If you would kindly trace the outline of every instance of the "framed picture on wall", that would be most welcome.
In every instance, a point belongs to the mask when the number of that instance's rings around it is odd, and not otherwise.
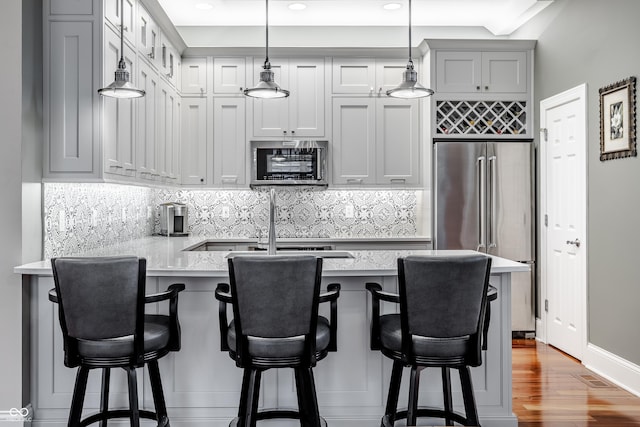
[[[600,89],[600,161],[637,156],[636,143],[636,77],[631,77]]]

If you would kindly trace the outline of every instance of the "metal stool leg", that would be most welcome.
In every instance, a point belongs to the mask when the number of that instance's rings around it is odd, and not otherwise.
[[[419,380],[420,374],[423,368],[418,366],[412,366],[411,369],[410,379],[409,394],[409,398],[407,416],[407,426],[414,426],[416,425],[418,397],[419,387]]]
[[[108,420],[107,417],[109,397],[110,377],[110,368],[103,368],[102,377],[101,395],[100,404],[100,412],[104,417],[100,423],[100,427],[107,427]]]
[[[402,376],[403,366],[402,362],[396,360],[393,363],[392,371],[385,412],[385,417],[392,425],[395,421],[395,414],[396,414],[400,388]]]
[[[477,411],[469,366],[459,368],[459,370],[461,383],[466,417],[468,422],[467,425],[474,426],[480,426]]]
[[[81,416],[85,394],[89,370],[87,367],[80,366],[77,372],[75,385],[73,394],[68,423],[68,427],[80,427]]]
[[[451,386],[450,369],[446,367],[441,368],[442,374],[442,385],[444,405],[444,409],[447,414],[453,413]],[[449,417],[445,417],[445,425],[451,425],[452,421]]]
[[[124,368],[127,372],[128,381],[129,397],[129,402],[131,414],[130,416],[131,422],[131,427],[139,427],[139,412],[138,401],[137,384],[136,377],[137,379],[135,368],[131,367],[126,367],[128,368]]]
[[[157,419],[158,425],[160,427],[165,427],[169,425],[169,423],[166,406],[158,364],[158,360],[152,360],[147,363],[148,367],[151,387]]]

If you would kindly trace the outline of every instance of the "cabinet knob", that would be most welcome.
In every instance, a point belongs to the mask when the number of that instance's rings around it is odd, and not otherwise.
[[[243,87],[240,87],[239,90],[241,92],[243,92]]]
[[[480,86],[477,86],[476,89],[477,90],[479,91],[481,88]]]
[[[204,182],[204,178],[200,178],[200,182]]]
[[[283,130],[283,134],[286,135],[287,133],[286,129],[284,132]]]
[[[294,135],[295,133],[294,129],[293,131],[292,129],[291,134]]]
[[[484,87],[485,90],[489,90],[489,87],[487,86]]]

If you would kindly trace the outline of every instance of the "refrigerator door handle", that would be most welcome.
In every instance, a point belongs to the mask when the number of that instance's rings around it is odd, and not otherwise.
[[[477,180],[479,192],[478,205],[478,240],[477,251],[480,251],[486,248],[485,242],[486,240],[485,232],[486,218],[486,177],[484,164],[485,162],[485,156],[479,156],[476,163],[477,169]]]
[[[496,229],[497,207],[496,195],[497,189],[496,164],[497,156],[492,156],[487,160],[489,161],[490,181],[489,193],[490,215],[489,222],[488,220],[489,236],[488,247],[489,249],[497,247]]]

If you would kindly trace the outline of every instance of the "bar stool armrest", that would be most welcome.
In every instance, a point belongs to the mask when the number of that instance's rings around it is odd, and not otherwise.
[[[400,303],[399,295],[392,293],[382,291],[382,287],[379,283],[368,282],[365,286],[367,290],[371,293],[372,299],[372,312],[370,338],[370,346],[371,350],[381,350],[380,331],[380,325],[379,321],[380,315],[380,301],[385,301],[395,303]]]
[[[319,295],[319,303],[330,302],[330,341],[327,350],[333,352],[337,351],[337,325],[338,321],[337,314],[337,300],[340,294],[341,286],[339,283],[332,283],[327,286],[327,292]]]
[[[57,293],[55,288],[51,288],[48,293],[48,297],[49,301],[50,301],[57,304],[59,302]]]
[[[485,316],[482,335],[482,350],[487,350],[488,331],[490,323],[491,309],[491,302],[496,300],[498,296],[498,290],[493,286],[489,284],[487,294],[487,301],[488,303],[486,307]]]
[[[219,283],[216,288],[215,293],[215,297],[219,302],[219,308],[218,312],[219,318],[220,340],[221,340],[220,347],[221,351],[228,351],[230,350],[227,339],[228,328],[227,311],[227,304],[232,303],[232,298],[230,292],[230,286],[226,283]]]
[[[178,294],[186,288],[184,284],[179,283],[169,285],[166,291],[147,295],[144,296],[144,304],[154,303],[169,300],[169,318],[170,342],[168,348],[173,351],[177,351],[181,349],[181,344],[180,333],[181,335],[180,325],[178,319]]]

